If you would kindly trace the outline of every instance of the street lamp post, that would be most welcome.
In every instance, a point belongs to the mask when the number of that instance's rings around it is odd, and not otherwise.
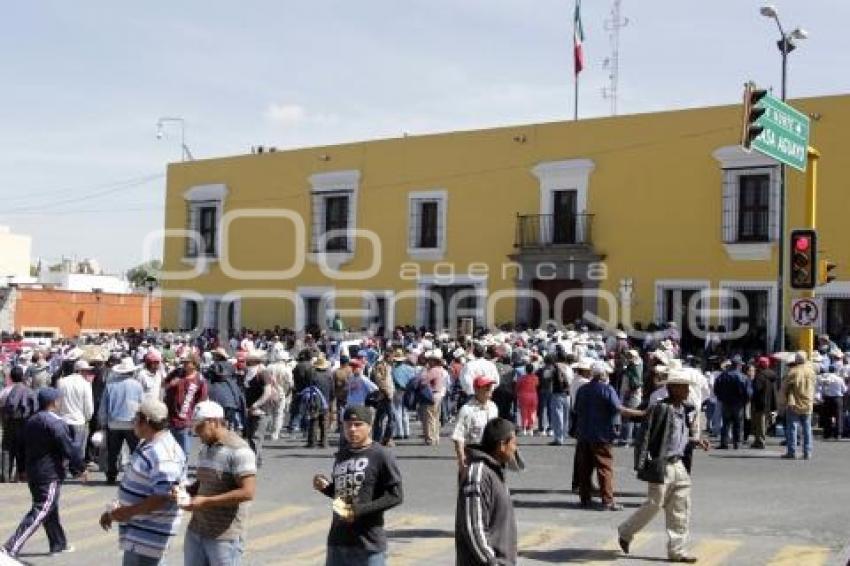
[[[787,213],[786,200],[786,165],[780,164],[779,210],[779,236],[776,319],[778,323],[778,329],[774,342],[774,351],[783,351],[785,344],[785,266]],[[787,78],[788,54],[796,48],[794,40],[806,39],[808,35],[802,28],[796,28],[789,33],[785,32],[775,7],[767,4],[760,9],[760,15],[775,20],[781,37],[776,43],[780,51],[782,64],[781,71],[781,98],[783,102],[787,100]]]
[[[193,157],[185,141],[185,120],[181,117],[160,117],[157,121],[157,139],[163,139],[164,135],[164,127],[166,123],[174,123],[179,124],[181,140],[181,161],[192,161]]]
[[[145,286],[148,292],[148,322],[147,327],[150,332],[153,328],[152,321],[153,299],[153,293],[157,286],[158,282],[156,278],[152,276],[149,276],[144,279]]]

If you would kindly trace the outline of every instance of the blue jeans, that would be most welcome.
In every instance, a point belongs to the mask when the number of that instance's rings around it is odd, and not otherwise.
[[[184,564],[194,566],[216,566],[220,565],[233,566],[239,566],[244,550],[244,543],[241,537],[233,540],[219,540],[204,538],[189,529],[186,532],[183,551],[184,557]]]
[[[122,562],[122,566],[165,566],[165,558],[154,558],[138,554],[131,551],[124,551]]]
[[[812,435],[811,414],[798,414],[790,410],[786,410],[786,450],[789,455],[795,455],[797,443],[797,429],[798,425],[802,427],[802,432],[803,456],[811,456],[812,448]]]
[[[377,406],[375,413],[373,431],[373,441],[382,442],[392,439],[394,433],[395,423],[395,414],[393,405],[391,399],[384,399]]]
[[[403,395],[402,391],[397,390],[394,394],[393,398],[392,407],[395,416],[393,424],[394,429],[393,433],[395,437],[408,437],[410,434],[410,422],[408,413],[402,402]]]
[[[538,394],[537,427],[539,431],[544,432],[552,428],[552,416],[550,402],[552,396],[551,392],[538,391]]]
[[[550,413],[552,416],[552,425],[555,442],[564,444],[566,440],[566,436],[569,426],[570,398],[568,394],[554,393],[550,399]]]
[[[744,406],[722,405],[722,421],[720,439],[720,446],[728,446],[729,433],[731,428],[732,444],[737,448],[741,440],[743,431],[744,417]]]
[[[190,430],[188,427],[184,428],[176,428],[170,427],[170,432],[179,446],[183,449],[187,461],[188,463],[191,447],[191,441]]]
[[[327,549],[327,554],[325,566],[385,566],[386,562],[386,558],[384,552],[370,553],[361,547],[339,546],[329,545]]]

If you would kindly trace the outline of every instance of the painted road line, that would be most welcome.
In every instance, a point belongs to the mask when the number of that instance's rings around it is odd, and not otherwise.
[[[699,560],[700,566],[716,566],[725,564],[727,559],[743,545],[743,541],[739,540],[721,539],[712,539],[702,539],[693,549],[693,553]]]
[[[330,523],[330,519],[326,517],[302,524],[293,526],[279,533],[268,535],[248,541],[248,552],[254,552],[261,551],[271,548],[302,538],[325,531],[329,528]]]
[[[555,543],[559,543],[572,537],[581,530],[580,529],[568,527],[552,526],[547,525],[543,527],[534,529],[522,535],[518,540],[518,547],[520,551],[532,550],[536,550],[549,547]]]
[[[827,547],[817,546],[795,545],[788,545],[783,547],[772,557],[768,563],[771,566],[820,566],[827,563],[832,550]]]
[[[250,540],[250,531],[249,529],[269,524],[307,511],[310,508],[301,506],[284,506],[274,510],[254,515],[249,514],[247,521],[246,535]],[[171,548],[178,550],[183,547],[184,536],[178,535]],[[182,527],[188,526],[191,517],[191,513],[186,513],[182,522]],[[180,530],[185,532],[185,528]]]
[[[62,506],[62,501],[60,498],[60,506],[59,511],[60,517],[63,527],[69,527],[74,523],[64,520],[68,517],[75,516],[88,511],[99,510],[105,509],[106,501],[95,501],[81,505],[77,505],[67,509]],[[18,518],[11,520],[0,522],[0,531],[5,531],[16,527],[29,509],[28,506],[26,509],[22,509]],[[90,517],[86,517],[86,521],[96,525],[99,513],[95,514]],[[7,510],[3,515],[10,515]]]
[[[293,556],[287,557],[287,559],[278,563],[270,563],[270,566],[282,566],[296,564],[321,564],[326,554],[326,543],[323,541],[322,545],[314,547]],[[420,527],[436,521],[436,517],[429,516],[409,515],[403,515],[398,517],[394,517],[388,521],[385,527],[388,533],[392,533],[398,529],[403,528]],[[391,550],[397,544],[391,538],[389,545]],[[396,533],[396,539],[399,533]]]
[[[612,553],[611,558],[607,558],[600,560],[583,561],[583,564],[596,566],[605,565],[610,565],[612,559],[616,560],[622,556],[622,551],[619,545],[619,537],[615,536],[610,539],[598,550],[602,552],[608,552]],[[649,541],[655,537],[655,533],[649,532],[639,532],[634,537],[630,544],[630,553],[640,549],[646,545]]]

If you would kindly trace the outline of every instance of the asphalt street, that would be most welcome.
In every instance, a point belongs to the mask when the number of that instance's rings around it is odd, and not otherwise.
[[[842,563],[848,537],[846,522],[850,501],[846,480],[850,443],[816,441],[813,460],[781,461],[782,449],[774,438],[766,450],[739,450],[699,452],[693,472],[691,538],[693,551],[703,564],[778,564],[799,566]],[[654,564],[667,558],[663,516],[659,516],[633,543],[631,556],[625,557],[616,546],[616,525],[641,503],[646,486],[631,473],[632,449],[618,447],[615,458],[617,499],[626,509],[619,512],[579,509],[576,495],[570,492],[573,446],[549,447],[547,437],[521,438],[520,445],[528,466],[523,473],[508,473],[519,527],[520,564]],[[314,472],[329,473],[334,449],[305,449],[295,440],[286,439],[267,445],[266,466],[260,471],[258,497],[249,513],[245,564],[323,565],[324,541],[331,515],[330,501],[310,489]],[[446,429],[438,447],[427,447],[415,440],[403,441],[394,449],[404,476],[405,504],[387,514],[390,545],[388,562],[392,565],[453,565],[453,535],[456,488],[456,466]],[[103,533],[96,521],[116,489],[103,484],[103,475],[95,474],[87,486],[69,482],[64,489],[60,514],[76,552],[49,558],[43,531],[36,533],[25,547],[22,560],[31,564],[120,564],[116,532]],[[23,484],[1,484],[0,489],[0,536],[8,536],[28,507],[28,492]],[[182,564],[182,534],[169,549],[168,564]]]

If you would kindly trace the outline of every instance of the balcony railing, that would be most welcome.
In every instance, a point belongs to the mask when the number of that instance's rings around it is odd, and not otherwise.
[[[515,246],[519,248],[558,246],[591,246],[591,236],[592,214],[579,214],[564,216],[548,215],[517,215]]]

